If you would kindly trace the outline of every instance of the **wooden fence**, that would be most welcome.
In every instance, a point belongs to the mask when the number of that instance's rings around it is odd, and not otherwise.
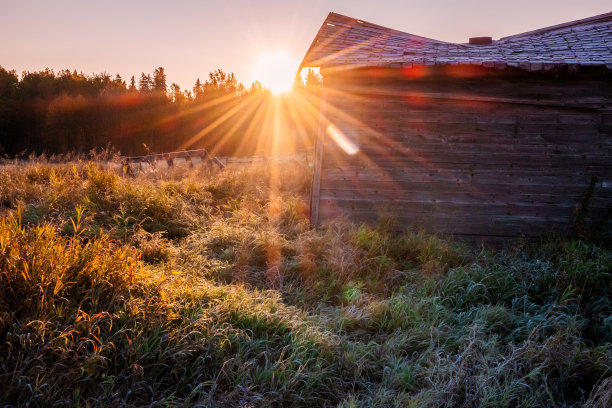
[[[194,150],[129,157],[123,158],[123,165],[127,172],[132,174],[138,171],[144,171],[151,170],[155,168],[167,168],[185,165],[207,164],[215,167],[221,169],[228,167],[244,167],[256,164],[264,164],[272,162],[279,163],[287,163],[292,162],[307,167],[312,166],[312,150],[307,150],[292,154],[282,154],[271,156],[261,155],[246,157],[216,157],[211,155],[204,149],[199,150]]]

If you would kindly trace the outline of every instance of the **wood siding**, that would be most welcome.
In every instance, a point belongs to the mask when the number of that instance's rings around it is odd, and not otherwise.
[[[413,79],[409,74],[391,70],[389,75],[363,70],[325,75],[325,83],[328,90],[327,119],[360,149],[356,154],[349,155],[326,133],[321,136],[320,174],[317,187],[319,193],[317,211],[312,223],[318,225],[344,213],[354,220],[375,223],[382,216],[392,216],[405,226],[445,234],[498,237],[537,236],[548,233],[567,235],[595,227],[605,231],[612,206],[612,83],[608,78],[576,77],[563,79],[539,75],[480,75],[464,78],[445,75]]]

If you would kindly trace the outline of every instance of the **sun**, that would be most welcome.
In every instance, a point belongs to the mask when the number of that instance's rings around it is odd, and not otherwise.
[[[253,70],[254,78],[262,84],[266,88],[275,94],[278,94],[290,91],[294,82],[298,63],[284,52],[275,53],[263,55],[257,62]]]

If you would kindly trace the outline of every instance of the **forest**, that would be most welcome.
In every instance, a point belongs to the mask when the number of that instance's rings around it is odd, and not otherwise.
[[[104,73],[89,75],[74,70],[26,72],[19,75],[14,71],[0,67],[0,154],[9,157],[43,154],[58,155],[69,153],[86,153],[93,149],[111,147],[126,155],[135,155],[204,148],[218,155],[251,155],[261,152],[269,154],[302,150],[311,146],[316,107],[311,102],[297,114],[294,102],[289,109],[290,98],[316,101],[316,98],[303,98],[304,94],[316,90],[318,78],[312,71],[304,82],[296,80],[296,89],[289,95],[275,96],[256,81],[247,88],[232,74],[219,69],[209,73],[205,81],[197,79],[192,90],[182,90],[176,82],[168,85],[164,67],[157,67],[152,74],[141,73],[138,81],[134,75],[127,82],[118,74],[114,76]]]

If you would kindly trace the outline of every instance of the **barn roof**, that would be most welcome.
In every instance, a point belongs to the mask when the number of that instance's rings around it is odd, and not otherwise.
[[[550,70],[562,66],[573,68],[580,66],[605,66],[612,70],[612,12],[524,33],[502,38],[487,45],[476,45],[445,42],[414,35],[331,12],[327,17],[306,54],[300,67],[343,68],[370,67],[410,67],[414,65],[437,65],[474,64],[493,68],[504,69],[509,66],[532,71]]]

